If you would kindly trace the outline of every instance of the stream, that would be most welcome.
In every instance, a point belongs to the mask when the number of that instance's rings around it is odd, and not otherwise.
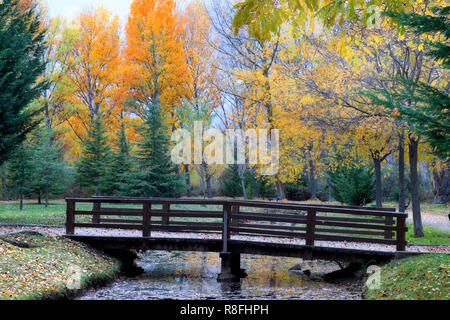
[[[335,263],[322,261],[304,261],[300,259],[242,255],[241,267],[246,269],[249,276],[237,283],[218,283],[216,279],[217,275],[220,271],[220,259],[218,254],[208,253],[147,251],[135,263],[145,270],[144,274],[134,278],[123,277],[106,287],[85,292],[78,300],[159,300],[163,299],[186,300],[320,300],[352,300],[361,299],[361,291],[360,284],[356,282],[336,283],[327,283],[320,279],[319,274],[331,272],[340,269]],[[310,270],[312,275],[306,276],[302,271],[288,271],[295,265],[303,270]]]

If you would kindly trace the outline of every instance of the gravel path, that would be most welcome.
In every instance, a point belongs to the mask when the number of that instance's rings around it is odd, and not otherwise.
[[[396,247],[391,245],[373,244],[364,243],[346,242],[316,241],[316,246],[320,246],[334,248],[343,248],[365,250],[370,250],[392,252],[396,251]],[[141,231],[133,230],[113,230],[82,228],[78,228],[75,233],[76,235],[97,236],[139,237],[142,235]],[[65,229],[56,227],[38,227],[24,226],[20,227],[6,226],[0,226],[0,234],[29,230],[43,233],[50,236],[65,235]],[[276,238],[270,237],[240,236],[232,235],[231,240],[239,240],[259,242],[265,242],[300,245],[305,245],[305,240],[299,239]],[[160,232],[152,232],[152,237],[159,238],[179,238],[202,239],[221,239],[221,235],[217,234],[172,233]],[[413,246],[407,246],[406,251],[411,252],[450,253],[450,246],[425,246],[415,245]]]
[[[426,212],[422,212],[421,215],[422,219],[422,223],[426,226],[428,226],[442,230],[449,231],[450,231],[450,221],[448,215],[449,214],[443,214]],[[407,221],[412,223],[413,221],[412,213],[408,213],[408,217]]]

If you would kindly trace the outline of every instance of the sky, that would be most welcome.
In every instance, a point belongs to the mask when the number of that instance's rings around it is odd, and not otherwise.
[[[69,19],[74,18],[76,14],[86,7],[95,7],[102,6],[115,14],[117,14],[124,23],[128,15],[130,6],[133,0],[47,0],[49,12],[52,17],[61,16]]]
[[[49,12],[52,17],[61,16],[65,18],[70,19],[74,18],[78,12],[79,12],[84,8],[92,6],[93,7],[103,6],[114,14],[118,15],[122,22],[122,23],[126,23],[127,19],[132,0],[47,0]],[[189,0],[178,0],[177,2],[179,5],[183,3],[189,2]]]

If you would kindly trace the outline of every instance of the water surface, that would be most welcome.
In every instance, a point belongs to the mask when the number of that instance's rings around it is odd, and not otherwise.
[[[80,299],[121,300],[149,300],[170,299],[193,300],[224,299],[229,300],[274,299],[278,300],[295,299],[359,299],[361,295],[358,284],[332,284],[312,279],[301,272],[289,272],[290,268],[300,263],[303,270],[308,269],[313,272],[313,279],[316,272],[322,273],[333,271],[338,268],[334,263],[326,262],[303,262],[298,259],[242,255],[241,267],[246,269],[249,276],[237,283],[218,283],[216,279],[220,269],[220,258],[216,253],[171,252],[150,251],[143,254],[136,263],[145,270],[145,274],[135,278],[121,278],[112,285],[98,290],[88,292]]]

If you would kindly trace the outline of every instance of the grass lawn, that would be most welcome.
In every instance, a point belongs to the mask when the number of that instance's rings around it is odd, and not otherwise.
[[[63,298],[74,289],[85,288],[93,284],[112,279],[121,267],[116,260],[106,257],[84,245],[60,237],[56,238],[50,238],[34,233],[20,233],[0,237],[0,300],[10,300],[14,299],[25,300],[30,299]]]
[[[382,267],[381,272],[381,288],[366,291],[365,298],[372,300],[450,300],[449,286],[450,272],[450,255],[444,254],[429,254],[410,258],[388,264]]]
[[[409,244],[439,244],[450,245],[450,232],[429,227],[424,227],[424,231],[425,237],[421,238],[414,238],[414,229],[413,224],[407,223],[408,227],[408,231],[406,235],[406,239]]]
[[[37,224],[61,226],[65,225],[65,218],[66,205],[64,200],[51,201],[51,203],[47,209],[43,205],[39,205],[34,201],[24,201],[24,210],[20,212],[18,202],[0,202],[0,224]],[[92,205],[86,205],[86,209],[92,209]]]

